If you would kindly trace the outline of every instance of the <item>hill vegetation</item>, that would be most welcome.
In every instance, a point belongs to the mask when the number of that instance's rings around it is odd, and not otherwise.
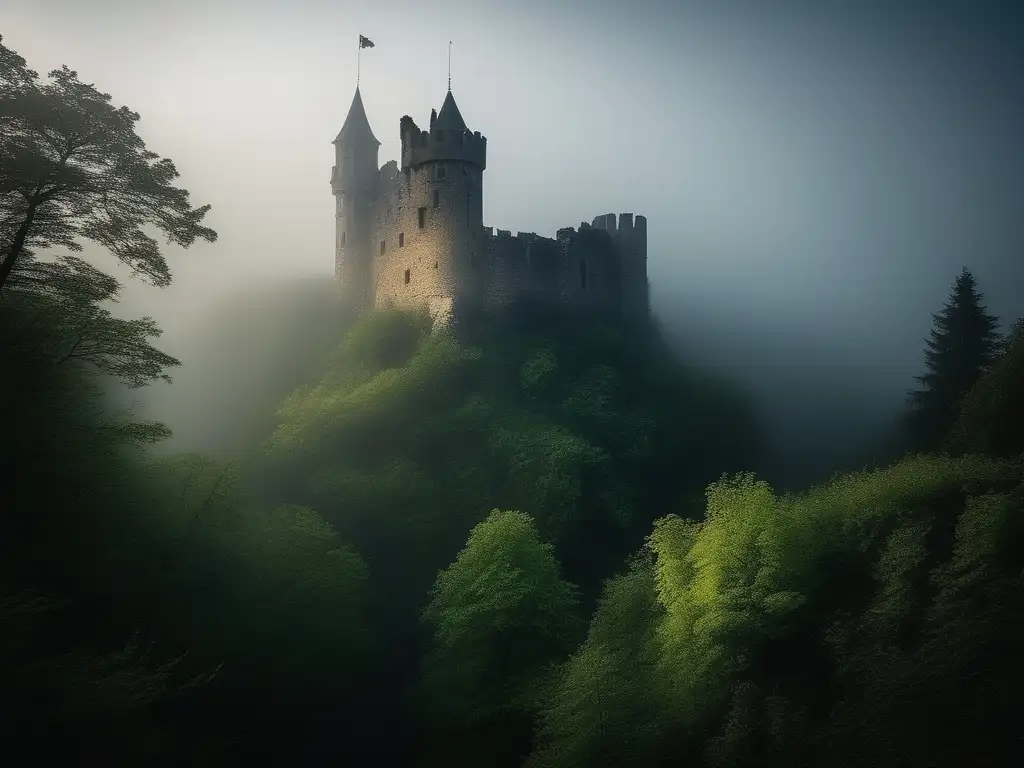
[[[331,343],[289,358],[289,371],[260,387],[226,421],[234,426],[207,453],[153,450],[169,438],[167,426],[118,411],[108,394],[114,383],[136,388],[167,376],[179,361],[153,346],[161,331],[152,320],[121,320],[108,309],[121,286],[82,260],[48,255],[47,246],[92,236],[160,282],[170,275],[154,242],[132,234],[147,222],[164,224],[177,242],[214,237],[172,182],[174,169],[136,142],[133,117],[64,69],[45,90],[16,54],[0,45],[0,199],[6,207],[0,231],[0,573],[0,669],[7,752],[43,759],[75,752],[87,763],[220,765],[286,761],[463,766],[925,766],[999,765],[1020,743],[1012,702],[1023,685],[1024,449],[1020,424],[1024,338],[1018,329],[1000,339],[966,270],[937,319],[908,423],[913,451],[873,470],[845,471],[817,487],[782,495],[748,470],[759,454],[758,414],[741,392],[673,357],[655,325],[527,307],[434,333],[426,313],[381,310],[339,326]],[[53,158],[54,138],[86,130],[88,152],[110,161],[105,174]],[[95,186],[120,174],[131,175],[121,219],[79,218],[99,204]]]

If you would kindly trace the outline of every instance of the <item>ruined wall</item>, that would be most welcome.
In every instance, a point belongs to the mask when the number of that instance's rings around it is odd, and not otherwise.
[[[578,231],[570,227],[559,229],[555,239],[540,237],[533,233],[520,233],[514,237],[508,230],[486,230],[484,306],[491,309],[500,308],[519,298],[587,307],[603,306],[612,309],[627,309],[632,314],[646,310],[646,219],[637,217],[641,225],[639,233],[634,229],[633,214],[623,214],[619,217],[625,228],[616,227],[615,215],[602,215],[592,224],[582,223]],[[642,300],[636,287],[639,283],[643,285]]]
[[[617,223],[615,214],[610,213],[596,217],[591,224],[591,229],[603,230],[610,236],[619,255],[620,298],[622,311],[632,317],[643,317],[649,315],[649,290],[647,272],[647,217],[630,213],[619,213]]]

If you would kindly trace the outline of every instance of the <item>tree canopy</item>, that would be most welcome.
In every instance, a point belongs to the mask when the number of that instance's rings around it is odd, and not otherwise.
[[[187,190],[172,185],[179,175],[172,161],[149,151],[135,129],[140,116],[126,107],[113,107],[110,96],[79,80],[77,73],[66,66],[49,73],[49,81],[41,81],[37,73],[29,69],[25,59],[4,45],[0,37],[0,156],[4,161],[0,168],[0,290],[6,287],[16,269],[29,270],[40,252],[57,247],[80,252],[83,239],[98,243],[143,278],[160,287],[169,284],[172,275],[156,240],[144,230],[151,226],[164,234],[169,242],[186,248],[197,239],[215,241],[217,233],[202,224],[210,206],[191,207]],[[22,286],[36,284],[38,274],[24,278]]]
[[[909,393],[911,409],[910,422],[913,443],[917,448],[932,449],[940,445],[956,418],[961,399],[978,378],[991,366],[1000,348],[1001,340],[997,331],[999,324],[997,318],[987,313],[982,294],[977,290],[975,278],[965,266],[954,282],[948,301],[938,313],[933,315],[934,325],[926,341],[925,358],[925,373],[917,378],[922,387]]]

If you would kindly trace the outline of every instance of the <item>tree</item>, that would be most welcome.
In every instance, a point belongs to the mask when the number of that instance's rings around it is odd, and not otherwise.
[[[116,303],[121,287],[117,280],[75,257],[64,256],[50,262],[27,260],[10,277],[4,297],[11,311],[3,314],[9,326],[0,333],[0,339],[22,362],[28,350],[56,365],[82,364],[83,370],[115,377],[130,388],[142,387],[154,379],[171,380],[165,369],[180,365],[177,359],[153,347],[150,340],[163,334],[153,318],[125,319],[114,316],[111,311],[101,306],[102,302]]]
[[[1005,354],[1016,344],[1024,339],[1024,318],[1019,318],[1010,324],[1003,338],[1002,349],[1002,353]]]
[[[467,762],[464,757],[482,746],[473,740],[474,730],[486,745],[507,756],[526,746],[513,734],[523,729],[528,735],[532,719],[552,679],[552,664],[563,660],[581,638],[575,587],[561,579],[552,546],[541,541],[532,518],[524,513],[494,510],[487,519],[473,528],[466,545],[454,563],[439,573],[423,616],[433,638],[426,661],[422,691],[431,716],[440,727],[463,733],[459,740],[460,764],[496,765],[494,754],[485,759],[480,753]]]
[[[1002,456],[1012,456],[1024,451],[1024,383],[1024,322],[1018,320],[1012,326],[1005,340],[1004,349],[991,368],[971,387],[962,400],[959,417],[949,436],[948,445],[955,452],[977,452]]]
[[[954,283],[949,300],[940,312],[933,315],[934,324],[926,343],[925,356],[926,374],[915,378],[923,386],[909,393],[911,437],[917,448],[928,449],[939,445],[956,419],[961,399],[982,373],[989,369],[1000,350],[1001,342],[997,331],[998,319],[987,313],[973,276],[965,266]]]
[[[217,233],[201,224],[210,206],[191,208],[188,192],[171,184],[179,175],[172,161],[147,150],[134,128],[140,116],[126,107],[113,107],[110,96],[79,80],[77,73],[65,66],[49,73],[50,82],[41,82],[37,74],[26,66],[25,59],[3,45],[0,37],[0,274],[0,290],[7,286],[15,271],[32,265],[38,250],[58,246],[81,252],[81,238],[100,244],[136,273],[160,288],[169,284],[172,276],[157,241],[143,230],[153,226],[165,234],[169,242],[187,248],[197,239],[215,242]]]

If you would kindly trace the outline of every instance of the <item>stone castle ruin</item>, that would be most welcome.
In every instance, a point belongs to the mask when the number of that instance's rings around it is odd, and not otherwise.
[[[400,119],[401,159],[378,166],[379,141],[373,136],[357,86],[346,120],[334,143],[337,158],[330,181],[336,201],[336,241],[335,274],[345,299],[360,310],[388,306],[407,307],[426,306],[440,324],[471,309],[494,310],[523,299],[618,311],[625,317],[644,317],[649,313],[646,218],[628,213],[599,215],[589,224],[559,229],[555,239],[497,229],[483,226],[483,173],[486,167],[487,138],[469,130],[449,89],[440,111],[431,112],[429,130],[421,130],[410,116]]]

